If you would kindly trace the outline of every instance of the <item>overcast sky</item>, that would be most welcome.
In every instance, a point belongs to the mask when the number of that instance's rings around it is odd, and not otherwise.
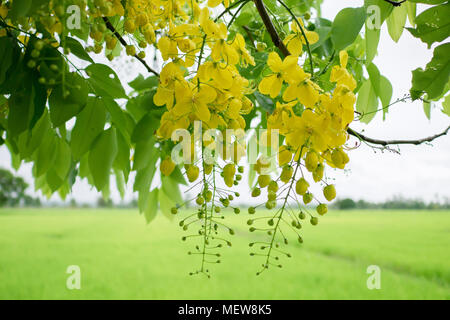
[[[376,152],[364,145],[350,152],[350,162],[345,173],[341,171],[331,174],[335,177],[339,197],[349,197],[374,201],[381,201],[399,195],[408,198],[421,198],[428,201],[438,198],[450,197],[450,135],[434,141],[432,145],[410,146],[401,146],[399,154],[388,152]],[[430,121],[425,117],[421,101],[395,104],[389,111],[385,122],[379,113],[369,125],[354,122],[351,126],[371,137],[383,139],[413,139],[426,137],[442,131],[450,124],[450,118],[440,112],[440,106],[432,109]],[[411,85],[411,70],[424,66],[431,58],[432,52],[426,49],[426,45],[411,36],[406,30],[397,44],[391,40],[384,25],[382,30],[378,56],[374,60],[381,73],[390,80],[394,88],[393,101],[408,93]],[[358,7],[364,4],[362,0],[345,1],[325,0],[323,6],[322,16],[332,20],[342,8],[350,6]],[[94,202],[100,195],[84,181],[78,181],[74,188],[72,197],[81,202]],[[123,68],[119,73],[123,81],[132,79],[140,72],[145,74],[140,65],[128,62],[128,67]],[[10,157],[6,147],[0,147],[0,166],[10,168]],[[32,185],[31,164],[23,164],[18,173]],[[113,201],[119,202],[120,198],[115,190],[112,190]],[[126,200],[132,199],[131,184],[127,193]],[[242,183],[240,192],[244,195],[247,183]],[[58,196],[53,196],[52,200],[58,201]]]

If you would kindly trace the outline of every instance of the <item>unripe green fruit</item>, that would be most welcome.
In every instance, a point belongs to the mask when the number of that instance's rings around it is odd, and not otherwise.
[[[36,62],[33,60],[29,60],[27,64],[27,67],[31,69],[36,67]]]
[[[307,191],[309,187],[309,184],[303,177],[299,179],[296,184],[296,193],[300,195],[304,195]]]
[[[220,213],[221,212],[221,208],[216,206],[215,207],[214,209],[216,213]]]
[[[325,204],[321,204],[317,206],[316,210],[318,214],[323,215],[327,213],[328,209],[327,205]]]
[[[252,193],[252,197],[257,197],[261,194],[261,190],[260,189],[256,187],[256,188],[253,189]]]
[[[248,209],[248,213],[251,214],[255,214],[256,210],[254,207],[249,207]]]
[[[311,225],[317,225],[319,220],[318,219],[317,217],[312,217],[310,220]]]
[[[251,219],[250,218],[247,222],[248,225],[252,225],[254,221]]]
[[[310,151],[306,156],[305,161],[305,165],[308,171],[313,172],[316,168],[318,164],[319,159],[316,153],[312,151]]]
[[[276,200],[277,196],[276,192],[269,191],[268,195],[268,199],[269,201],[273,201]]]
[[[299,243],[303,243],[303,240],[301,236],[298,236],[298,241]]]
[[[178,209],[176,207],[172,207],[171,209],[171,213],[175,215],[176,214],[178,213]]]
[[[323,190],[324,197],[329,201],[332,201],[336,196],[336,190],[334,185],[327,185]]]
[[[307,20],[309,20],[311,18],[311,14],[308,12],[307,11],[304,15],[304,19]]]
[[[239,166],[238,168],[238,172],[242,174],[243,172],[244,174],[244,167],[243,166]]]
[[[201,197],[197,197],[196,202],[198,205],[202,205],[204,202],[204,198],[200,196]]]
[[[266,44],[262,42],[258,42],[257,45],[257,50],[258,52],[262,52],[267,49],[267,45]]]
[[[39,40],[35,42],[34,47],[35,49],[39,51],[43,49],[45,45],[45,42],[41,40]]]
[[[234,208],[234,212],[235,214],[239,214],[240,213],[240,209],[238,208]]]
[[[289,165],[284,167],[283,166],[282,172],[280,176],[280,180],[285,183],[289,182],[290,178],[292,177],[293,171],[293,167]]]
[[[40,53],[40,51],[35,49],[34,48],[31,52],[31,57],[35,58],[39,57]]]
[[[273,180],[269,183],[268,187],[268,191],[277,192],[279,188],[277,182]]]
[[[205,199],[207,202],[211,201],[212,197],[212,193],[209,189],[208,191],[206,191],[205,195]]]
[[[309,203],[313,200],[313,195],[310,193],[308,192],[304,194],[303,197],[303,201],[305,205]]]
[[[271,179],[269,175],[260,175],[258,178],[258,183],[261,188],[264,188],[268,186],[271,180]]]
[[[324,172],[324,168],[323,164],[318,164],[318,165],[314,171],[313,174],[313,178],[315,182],[322,180]]]
[[[300,212],[299,214],[299,218],[302,220],[306,218],[306,214],[304,212]]]
[[[273,219],[269,219],[271,220],[267,220],[269,221],[267,222],[269,226],[273,226],[274,224],[274,220]]]
[[[45,77],[40,77],[38,80],[39,83],[44,85],[46,82],[46,81]]]
[[[276,201],[267,201],[265,205],[266,208],[270,210],[274,208],[276,205]]]

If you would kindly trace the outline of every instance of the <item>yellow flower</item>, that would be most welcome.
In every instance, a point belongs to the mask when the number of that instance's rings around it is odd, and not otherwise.
[[[178,65],[173,62],[169,62],[171,63],[166,64],[161,71],[159,79],[160,83],[155,94],[153,98],[155,105],[160,106],[166,105],[167,109],[171,109],[173,107],[174,99],[174,89],[176,81],[184,81],[183,72]]]
[[[251,56],[249,52],[245,47],[245,40],[243,36],[239,33],[237,33],[234,40],[233,45],[236,50],[238,54],[242,58],[244,62],[244,66],[248,64],[255,66],[255,62],[253,57]]]
[[[160,51],[164,61],[168,60],[170,58],[174,58],[178,56],[177,42],[173,40],[166,36],[159,38],[158,44],[158,48]]]
[[[301,30],[296,21],[291,22],[291,29],[292,33],[285,38],[284,42],[288,49],[291,54],[296,55],[301,55],[302,51],[302,47],[306,42]],[[298,19],[299,22],[303,30],[310,45],[314,44],[319,40],[319,36],[316,32],[310,31],[305,28],[302,20]]]
[[[352,75],[348,72],[346,68],[348,60],[348,55],[346,51],[341,51],[339,55],[340,57],[340,66],[334,66],[331,73],[330,77],[330,81],[347,86],[350,91],[353,91],[356,87],[356,82]]]
[[[271,98],[275,98],[280,92],[283,82],[284,81],[289,82],[295,79],[295,74],[298,70],[298,57],[290,55],[291,56],[286,57],[283,62],[276,52],[271,52],[268,57],[267,63],[269,67],[273,73],[265,78],[259,83],[258,90],[263,94],[270,95]]]
[[[320,87],[310,80],[310,74],[306,73],[300,68],[301,72],[296,73],[295,79],[296,81],[290,84],[283,94],[283,100],[287,101],[291,101],[297,98],[301,104],[308,108],[313,108],[319,99],[319,91]]]
[[[173,171],[175,167],[175,163],[173,162],[169,156],[168,156],[161,162],[160,169],[162,174],[166,176],[170,176]]]
[[[157,131],[157,135],[163,139],[170,139],[174,130],[178,129],[187,129],[189,125],[189,119],[185,117],[181,117],[181,118],[175,116],[172,111],[167,111],[162,115],[159,129]]]
[[[222,59],[228,64],[233,65],[237,64],[239,61],[239,57],[238,53],[233,45],[228,44],[226,40],[228,35],[227,26],[223,23],[219,23],[219,33],[215,35],[216,40],[217,39],[211,48],[211,58],[216,62]]]
[[[207,122],[210,120],[210,111],[207,105],[215,100],[217,95],[214,89],[207,85],[194,86],[189,84],[185,84],[185,85],[177,83],[175,86],[175,91],[176,103],[173,109],[174,114],[179,117],[183,117],[193,113],[198,119]]]
[[[231,72],[224,63],[221,63],[208,61],[201,65],[198,71],[198,75],[201,81],[206,82],[212,79],[215,81],[215,85],[221,88],[228,89],[232,86],[233,82],[233,76]]]
[[[327,142],[326,138],[323,133],[324,125],[324,117],[315,113],[309,109],[306,109],[303,113],[301,117],[293,117],[289,125],[291,129],[290,133],[286,134],[286,143],[292,147],[296,150],[308,143],[308,146],[313,149],[320,152],[327,149]]]

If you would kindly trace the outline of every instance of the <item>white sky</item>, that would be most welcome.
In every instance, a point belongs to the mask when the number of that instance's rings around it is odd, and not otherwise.
[[[329,174],[335,177],[339,198],[348,197],[373,201],[381,201],[399,195],[409,198],[421,198],[428,201],[450,197],[450,136],[445,136],[433,142],[432,146],[427,145],[415,146],[400,146],[401,155],[388,152],[375,152],[370,148],[363,145],[349,154],[350,160],[346,173],[341,171]],[[352,127],[373,138],[388,139],[413,139],[426,137],[442,131],[450,124],[450,118],[440,112],[440,106],[432,109],[430,121],[425,117],[421,102],[408,102],[395,105],[390,109],[386,121],[382,121],[381,113],[368,125],[353,122]],[[394,87],[393,100],[399,98],[408,93],[411,85],[411,70],[424,66],[431,59],[432,51],[427,50],[426,45],[411,36],[406,29],[397,45],[390,38],[384,24],[381,36],[378,55],[374,60],[381,73],[389,79]],[[358,7],[363,4],[363,0],[343,1],[326,0],[322,7],[322,15],[331,21],[342,8],[350,6]],[[71,196],[79,202],[94,202],[100,195],[84,181],[77,181]],[[132,80],[140,72],[145,73],[138,64],[130,62],[119,74],[123,82]],[[33,186],[30,164],[23,164],[18,173]],[[5,147],[0,147],[0,166],[10,168],[10,157]],[[238,191],[242,194],[242,202],[248,195],[246,181],[242,181]],[[120,198],[115,190],[112,182],[112,197],[115,202],[120,202]],[[131,180],[125,201],[133,198]],[[58,201],[58,196],[53,196],[51,200]]]

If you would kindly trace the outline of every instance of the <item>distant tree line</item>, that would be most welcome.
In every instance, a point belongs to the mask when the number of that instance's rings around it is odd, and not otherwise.
[[[398,209],[421,210],[446,209],[450,209],[450,198],[446,198],[443,202],[434,201],[427,203],[420,199],[408,199],[398,196],[383,202],[376,203],[363,200],[358,200],[356,201],[350,198],[340,199],[336,200],[333,206],[334,208],[342,210],[361,209]]]
[[[20,206],[37,207],[41,205],[39,198],[34,198],[26,194],[25,192],[29,185],[20,177],[15,176],[9,171],[5,169],[0,168],[0,207],[15,207]]]

